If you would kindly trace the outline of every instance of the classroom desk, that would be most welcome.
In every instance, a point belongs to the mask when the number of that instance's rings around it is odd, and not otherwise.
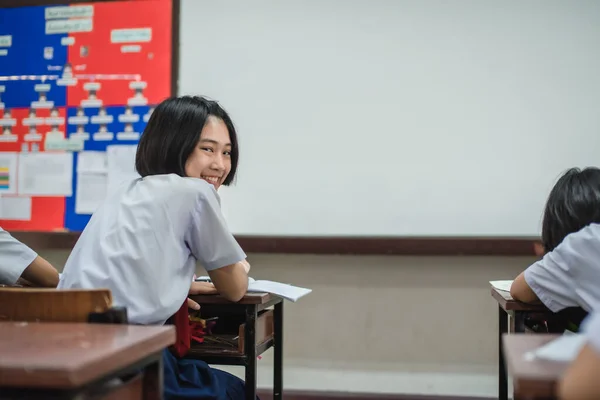
[[[176,342],[175,328],[170,326],[143,326],[107,324],[0,322],[0,399],[36,398],[43,399],[84,399],[99,395],[98,399],[162,399],[163,393],[162,350]],[[115,382],[114,377],[136,376],[117,387],[106,384]]]
[[[203,344],[192,346],[186,358],[200,359],[210,364],[233,365],[243,365],[245,369],[245,377],[246,399],[256,399],[257,357],[271,347],[274,347],[274,374],[273,399],[277,400],[282,399],[283,393],[283,299],[267,293],[248,293],[239,302],[235,303],[230,302],[219,295],[195,295],[189,297],[201,305],[201,311],[210,309],[211,313],[222,315],[237,313],[245,313],[243,332],[244,340],[243,353],[236,349],[212,348]],[[272,325],[266,326],[264,318],[272,317]],[[274,306],[272,313],[264,310]],[[272,333],[268,326],[273,326]],[[246,345],[252,342],[256,345]],[[265,340],[256,340],[262,338]]]
[[[498,352],[499,366],[499,400],[508,400],[508,381],[504,355],[503,346],[503,335],[509,332],[508,320],[508,316],[511,316],[512,326],[511,332],[520,333],[525,332],[525,317],[532,312],[539,313],[551,312],[545,306],[541,305],[526,304],[521,302],[516,301],[511,297],[509,292],[501,291],[491,287],[491,296],[498,302],[499,312]]]
[[[504,349],[508,370],[513,377],[514,395],[515,400],[520,399],[554,399],[557,395],[557,384],[569,364],[536,359],[528,360],[524,358],[526,353],[539,347],[560,336],[556,334],[530,335],[523,334],[503,335]]]

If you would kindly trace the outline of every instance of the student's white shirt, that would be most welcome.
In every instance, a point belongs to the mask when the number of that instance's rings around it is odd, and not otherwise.
[[[22,274],[25,269],[32,263],[37,256],[36,252],[17,240],[9,233],[0,228],[0,284],[6,284],[8,285],[15,284]]]
[[[107,288],[111,290],[114,306],[126,306],[130,323],[139,324],[162,324],[178,310],[187,298],[195,270],[196,260],[209,271],[244,260],[246,256],[228,229],[221,213],[219,196],[213,186],[203,180],[195,178],[183,178],[174,174],[140,177],[108,195],[101,206],[96,210],[80,237],[67,261],[58,288]]]
[[[526,269],[524,275],[526,282],[544,305],[554,312],[570,307],[580,307],[589,312],[600,308],[600,224],[591,224],[574,233],[570,234],[552,251],[546,254],[543,258]]]
[[[585,335],[588,344],[593,348],[596,353],[600,353],[600,310],[597,310],[589,314],[583,322],[581,328],[582,333]]]

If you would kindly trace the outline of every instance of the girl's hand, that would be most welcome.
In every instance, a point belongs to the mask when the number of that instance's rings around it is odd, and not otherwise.
[[[199,282],[193,281],[190,288],[189,293],[190,295],[211,294],[216,294],[217,291],[213,284],[209,282]],[[200,305],[196,302],[189,298],[187,300],[189,308],[196,310],[200,310]]]

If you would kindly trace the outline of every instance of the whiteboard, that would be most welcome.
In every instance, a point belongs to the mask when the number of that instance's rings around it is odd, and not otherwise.
[[[382,0],[228,0],[214,1],[182,0],[180,36],[180,94],[202,94],[216,99],[229,111],[238,130],[241,150],[238,179],[234,186],[221,190],[223,208],[232,232],[242,235],[300,236],[538,236],[545,199],[558,176],[567,168],[600,165],[600,1],[531,0],[527,1],[461,0],[386,1]]]

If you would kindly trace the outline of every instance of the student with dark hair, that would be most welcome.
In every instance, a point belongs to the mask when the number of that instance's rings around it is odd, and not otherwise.
[[[142,135],[137,149],[135,165],[141,177],[126,183],[109,195],[95,212],[81,235],[65,265],[59,288],[110,288],[116,306],[126,306],[130,323],[138,324],[163,324],[181,308],[189,294],[218,292],[231,301],[239,301],[247,291],[249,265],[246,256],[227,227],[220,209],[220,202],[217,192],[220,186],[230,184],[235,178],[239,152],[236,132],[230,117],[218,103],[201,97],[184,96],[165,100],[154,110]],[[200,360],[178,360],[167,349],[164,353],[165,377],[165,398],[170,399],[235,399],[244,397],[243,381],[222,371],[212,369]],[[192,282],[197,260],[207,271],[213,283]]]
[[[513,283],[510,292],[514,299],[524,302],[541,302],[555,313],[573,307],[579,307],[588,312],[600,308],[600,231],[600,169],[596,168],[577,169],[573,168],[564,173],[557,182],[549,195],[545,209],[542,226],[542,243],[545,253],[542,259],[533,264],[517,277]]]

